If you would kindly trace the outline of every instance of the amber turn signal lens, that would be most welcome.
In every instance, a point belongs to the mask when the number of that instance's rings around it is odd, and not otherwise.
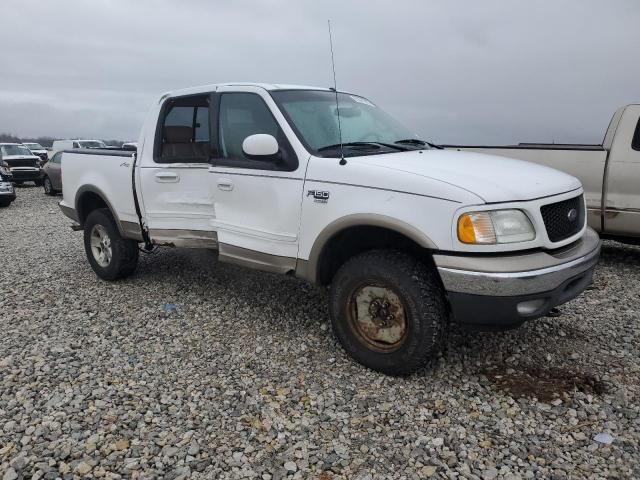
[[[458,224],[458,237],[461,242],[468,244],[496,244],[496,236],[494,226],[489,212],[475,212],[463,214],[459,219]]]
[[[461,216],[458,222],[458,237],[461,242],[469,244],[473,244],[477,242],[476,241],[475,230],[470,215],[466,214]]]

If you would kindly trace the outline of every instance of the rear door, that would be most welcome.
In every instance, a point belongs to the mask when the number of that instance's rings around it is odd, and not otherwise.
[[[216,96],[217,126],[214,136],[217,140],[210,170],[210,179],[214,193],[216,217],[214,223],[218,232],[220,260],[243,264],[270,271],[285,272],[295,269],[297,256],[299,221],[306,159],[299,157],[284,132],[286,121],[271,98],[265,90],[254,87],[220,87]],[[247,158],[242,149],[244,139],[259,132],[274,135],[280,147],[279,160],[260,160]]]
[[[54,189],[60,191],[62,190],[61,167],[61,160],[62,152],[57,152],[45,165],[45,173],[49,178]]]
[[[188,247],[211,247],[217,245],[212,220],[216,218],[208,171],[211,149],[210,108],[210,94],[167,98],[160,110],[154,144],[143,148],[140,172],[140,180],[146,220],[151,239],[156,243]]]

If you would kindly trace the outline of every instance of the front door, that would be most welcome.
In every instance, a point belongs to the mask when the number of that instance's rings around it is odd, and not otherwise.
[[[216,95],[217,117],[215,150],[210,171],[216,215],[213,222],[217,231],[220,259],[266,270],[285,273],[294,269],[296,265],[300,211],[304,176],[304,168],[299,164],[298,157],[278,122],[284,121],[273,101],[263,90],[248,87],[243,91],[238,91],[238,87],[222,87]],[[250,159],[243,153],[242,144],[246,137],[260,133],[274,135],[280,147],[279,158],[267,160]]]
[[[210,95],[193,95],[182,97],[173,97],[167,100],[161,109],[156,134],[157,144],[145,146],[140,171],[140,181],[146,219],[150,237],[154,243],[186,247],[212,247],[216,245],[215,231],[212,222],[215,217],[215,212],[208,170],[211,151],[210,110]]]

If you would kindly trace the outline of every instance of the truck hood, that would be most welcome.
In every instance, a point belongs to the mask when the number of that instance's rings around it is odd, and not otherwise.
[[[416,175],[446,183],[463,189],[476,195],[487,203],[517,201],[523,201],[555,195],[577,189],[581,187],[580,181],[572,176],[554,169],[525,161],[465,151],[434,150],[412,151],[350,158],[349,162],[360,162],[390,170]]]
[[[9,161],[14,160],[39,160],[39,157],[38,157],[34,155],[3,155],[1,159]]]

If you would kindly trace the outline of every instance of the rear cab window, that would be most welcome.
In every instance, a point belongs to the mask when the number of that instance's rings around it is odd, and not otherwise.
[[[194,96],[171,98],[167,100],[161,111],[158,123],[154,153],[154,162],[159,163],[208,163],[212,153],[211,144],[210,107],[210,95],[196,95]]]

